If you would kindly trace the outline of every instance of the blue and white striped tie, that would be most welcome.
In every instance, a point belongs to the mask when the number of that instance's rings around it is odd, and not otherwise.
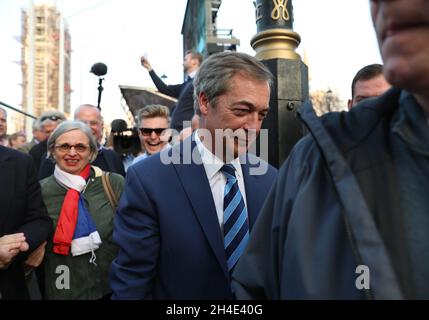
[[[224,192],[224,212],[223,216],[224,230],[224,247],[226,252],[227,264],[229,272],[232,272],[233,268],[243,252],[248,241],[249,233],[247,210],[241,193],[238,186],[238,181],[235,175],[235,168],[230,164],[226,164],[221,168],[221,172],[223,173],[227,180]]]

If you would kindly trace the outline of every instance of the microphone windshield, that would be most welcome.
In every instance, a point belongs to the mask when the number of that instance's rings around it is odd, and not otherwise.
[[[111,131],[114,132],[121,132],[127,130],[127,124],[125,120],[121,119],[116,119],[112,121],[111,126]]]
[[[91,68],[90,72],[98,76],[102,76],[106,74],[107,72],[107,67],[104,63],[98,62],[100,63],[95,63]]]

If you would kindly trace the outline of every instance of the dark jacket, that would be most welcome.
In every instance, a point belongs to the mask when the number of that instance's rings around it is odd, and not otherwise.
[[[125,177],[125,172],[123,164],[121,158],[118,153],[112,150],[102,147],[98,152],[96,159],[91,164],[98,167],[104,171],[113,172],[121,175]],[[54,172],[55,166],[54,162],[44,156],[40,166],[38,176],[38,180],[41,180],[52,175]]]
[[[21,146],[17,148],[18,151],[26,153],[30,153],[29,152],[37,143],[34,137],[30,142],[28,142]]]
[[[196,150],[195,142],[190,137],[184,142],[150,157],[133,165],[128,169],[125,189],[119,205],[115,219],[114,240],[121,248],[119,255],[112,263],[110,281],[113,292],[112,299],[231,299],[232,295],[222,234],[217,217],[215,205],[207,176],[198,152],[191,152]],[[267,194],[275,179],[277,170],[252,155],[242,155],[242,167],[247,203],[250,233]],[[266,172],[256,175],[258,167],[267,168]],[[168,164],[164,164],[167,158],[173,161]]]
[[[42,156],[43,157],[46,154],[47,150],[47,140],[41,142],[40,143],[35,145],[30,149],[29,153],[30,155],[33,159],[36,170],[37,170],[38,173],[40,169],[39,169],[43,160]]]
[[[257,222],[245,253],[239,262],[233,277],[237,297],[241,299],[252,298],[285,299],[357,299],[361,298],[396,299],[403,298],[407,290],[407,283],[411,282],[407,252],[403,246],[403,226],[397,218],[401,216],[397,178],[389,141],[390,126],[392,117],[398,109],[400,90],[391,89],[381,97],[365,101],[349,112],[333,113],[317,118],[313,111],[310,103],[305,104],[300,112],[300,116],[310,133],[297,144],[279,172],[278,180],[270,194]],[[360,274],[356,273],[358,265],[368,266],[370,273],[370,290],[358,289],[356,283]]]
[[[193,83],[191,77],[181,84],[171,85],[166,85],[157,75],[152,69],[149,74],[158,90],[162,93],[178,99],[177,103],[173,108],[171,116],[171,123],[170,127],[180,132],[183,128],[183,121],[191,121],[194,114]]]
[[[5,299],[29,299],[24,276],[24,262],[30,252],[34,251],[43,241],[48,239],[52,231],[52,222],[47,213],[46,208],[43,202],[40,187],[36,178],[36,174],[33,162],[29,156],[18,151],[0,146],[0,186],[1,190],[0,195],[0,237],[9,234],[18,233],[23,232],[29,245],[29,250],[24,253],[20,253],[11,264],[5,269],[0,270],[0,298]]]

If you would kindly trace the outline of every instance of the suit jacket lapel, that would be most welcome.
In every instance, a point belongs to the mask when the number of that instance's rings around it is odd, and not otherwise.
[[[174,166],[181,181],[183,187],[188,197],[194,212],[215,255],[226,277],[229,279],[229,274],[227,270],[225,253],[223,243],[223,239],[220,231],[219,224],[210,186],[206,174],[203,164],[196,164],[193,160],[191,164],[175,164]],[[171,152],[180,152],[180,159],[183,160],[183,157],[179,147],[173,147]],[[197,146],[193,140],[191,150],[193,150]],[[199,157],[199,153],[197,152],[191,154],[196,157]],[[201,163],[201,159],[197,159],[197,163]],[[185,143],[189,143],[191,141],[185,141]],[[193,139],[191,137],[187,139]]]

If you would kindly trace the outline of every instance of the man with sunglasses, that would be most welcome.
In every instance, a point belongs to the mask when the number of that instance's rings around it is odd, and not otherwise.
[[[148,157],[149,156],[169,147],[168,141],[170,137],[169,122],[169,111],[168,107],[160,105],[148,105],[140,110],[138,114],[139,128],[139,136],[142,148],[142,150],[145,152],[134,159],[133,164],[134,164]]]
[[[29,153],[32,157],[34,161],[37,172],[39,172],[40,166],[44,159],[44,155],[46,154],[47,148],[47,140],[51,134],[55,129],[61,122],[66,120],[64,114],[58,111],[45,111],[40,115],[39,119],[42,131],[47,139],[39,143],[30,149]]]

